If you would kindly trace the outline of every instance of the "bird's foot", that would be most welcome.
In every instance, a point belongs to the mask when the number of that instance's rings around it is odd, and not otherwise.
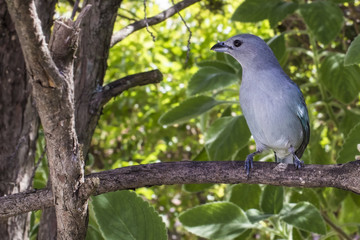
[[[253,168],[253,154],[249,154],[246,159],[245,162],[245,168],[247,176],[249,176],[250,172],[250,169]]]
[[[301,169],[299,168],[304,167],[304,161],[300,160],[295,154],[294,157],[294,164],[296,169]]]

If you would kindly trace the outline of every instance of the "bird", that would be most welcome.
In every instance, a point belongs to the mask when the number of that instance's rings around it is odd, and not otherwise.
[[[273,150],[275,157],[275,161],[290,164],[294,164],[296,169],[298,169],[304,166],[304,162],[300,160],[309,142],[310,134],[309,117],[307,107],[302,93],[298,86],[290,78],[284,71],[278,61],[273,52],[263,39],[257,36],[250,34],[240,34],[230,38],[225,41],[216,43],[211,50],[228,54],[238,61],[242,68],[242,77],[240,87],[240,105],[247,124],[255,142],[256,150],[247,156],[245,162],[245,170],[248,177],[253,166],[253,157],[258,154],[266,150]]]

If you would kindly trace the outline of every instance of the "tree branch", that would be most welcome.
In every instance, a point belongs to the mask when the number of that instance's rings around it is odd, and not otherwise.
[[[307,165],[297,171],[292,164],[255,162],[249,178],[247,176],[244,170],[244,161],[222,161],[202,162],[182,161],[176,162],[158,163],[119,168],[114,170],[105,171],[88,175],[85,179],[85,183],[80,188],[81,195],[85,200],[91,195],[97,195],[113,191],[131,189],[161,185],[165,185],[198,183],[221,183],[234,184],[238,183],[257,184],[265,184],[292,187],[302,187],[306,188],[325,187],[332,187],[352,191],[360,195],[360,161],[355,161],[344,164],[328,165]],[[21,193],[3,197],[0,197],[0,218],[5,218],[26,212],[48,207],[54,203],[50,190],[44,189],[36,191]]]
[[[92,109],[90,111],[93,113],[97,112],[97,110],[108,102],[112,98],[119,95],[124,91],[137,86],[141,86],[153,83],[158,83],[163,80],[163,76],[160,71],[156,69],[157,70],[153,70],[146,72],[138,73],[133,75],[129,75],[123,78],[114,81],[104,86],[102,91],[95,93],[91,106]]]
[[[144,19],[141,20],[133,23],[125,27],[114,34],[111,40],[111,47],[118,43],[131,34],[141,29],[146,27],[147,25],[150,26],[155,25],[169,18],[178,12],[190,6],[195,3],[201,1],[199,0],[183,0],[157,15],[150,18]]]
[[[41,23],[38,17],[34,1],[30,0],[18,0],[14,1],[6,0],[10,14],[14,23],[21,45],[25,60],[26,60],[27,69],[31,77],[36,76],[36,81],[40,82],[43,87],[55,87],[61,85],[63,78],[52,58],[49,50],[42,30]]]

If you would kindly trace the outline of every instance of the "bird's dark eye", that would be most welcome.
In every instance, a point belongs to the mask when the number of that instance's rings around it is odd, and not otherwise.
[[[240,47],[242,45],[242,41],[238,40],[235,40],[233,43],[235,47]]]

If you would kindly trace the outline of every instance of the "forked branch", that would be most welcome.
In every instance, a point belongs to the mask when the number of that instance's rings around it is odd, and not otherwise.
[[[150,18],[140,20],[133,23],[127,26],[115,33],[112,37],[111,42],[111,46],[113,46],[131,34],[139,30],[144,28],[148,25],[149,26],[155,25],[171,17],[180,11],[190,6],[195,3],[201,1],[199,0],[184,0],[174,5],[161,13]]]

